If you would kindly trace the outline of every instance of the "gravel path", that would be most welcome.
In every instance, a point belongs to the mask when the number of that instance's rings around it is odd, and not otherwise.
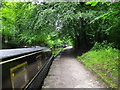
[[[53,62],[50,68],[50,70],[48,74],[48,75],[44,81],[43,87],[41,88],[105,88],[104,86],[99,83],[96,77],[97,76],[95,76],[88,71],[86,69],[79,61],[77,61],[73,55],[72,49],[66,49],[68,50],[64,50]]]

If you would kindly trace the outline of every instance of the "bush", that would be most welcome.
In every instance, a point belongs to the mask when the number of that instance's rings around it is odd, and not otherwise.
[[[107,41],[104,41],[101,43],[96,42],[91,50],[100,50],[103,49],[101,50],[109,48],[114,48],[114,44],[112,43],[107,43]]]

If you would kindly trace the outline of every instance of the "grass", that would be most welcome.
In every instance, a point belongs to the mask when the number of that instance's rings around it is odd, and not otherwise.
[[[60,53],[63,49],[64,48],[54,48],[52,51],[52,53],[54,57]]]
[[[120,55],[119,50],[116,49],[111,47],[106,47],[108,48],[103,48],[95,50],[91,50],[85,53],[81,56],[78,56],[77,59],[81,61],[81,62],[85,64],[86,67],[93,70],[106,81],[109,85],[109,87],[116,88],[118,88],[118,76],[120,75],[119,68],[120,57],[118,56]]]
[[[54,56],[58,55],[61,51],[71,47],[72,46],[67,46],[69,47],[64,47],[54,48],[52,49],[52,53]]]

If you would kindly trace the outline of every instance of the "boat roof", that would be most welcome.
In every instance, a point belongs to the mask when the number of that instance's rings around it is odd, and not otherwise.
[[[1,49],[0,52],[0,59],[2,59],[10,57],[19,55],[33,52],[45,49],[47,49],[47,47],[38,47],[36,48],[24,48],[10,49]]]

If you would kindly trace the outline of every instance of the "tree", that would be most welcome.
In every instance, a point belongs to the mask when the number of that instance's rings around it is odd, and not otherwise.
[[[4,43],[6,39],[10,39],[8,41],[13,40],[17,43],[23,43],[27,45],[35,45],[48,46],[59,45],[63,44],[67,40],[72,42],[73,45],[76,50],[87,49],[91,48],[94,44],[96,42],[102,42],[105,40],[112,43],[114,42],[116,47],[119,47],[120,42],[118,38],[119,38],[120,29],[119,31],[120,20],[119,13],[120,13],[119,2],[115,3],[111,3],[105,2],[107,3],[94,2],[82,3],[84,2],[77,3],[79,2],[54,2],[39,4],[32,4],[28,2],[24,3],[12,3],[9,2],[5,3],[1,3],[3,4],[2,13],[2,18],[3,26],[2,30],[3,38]]]

